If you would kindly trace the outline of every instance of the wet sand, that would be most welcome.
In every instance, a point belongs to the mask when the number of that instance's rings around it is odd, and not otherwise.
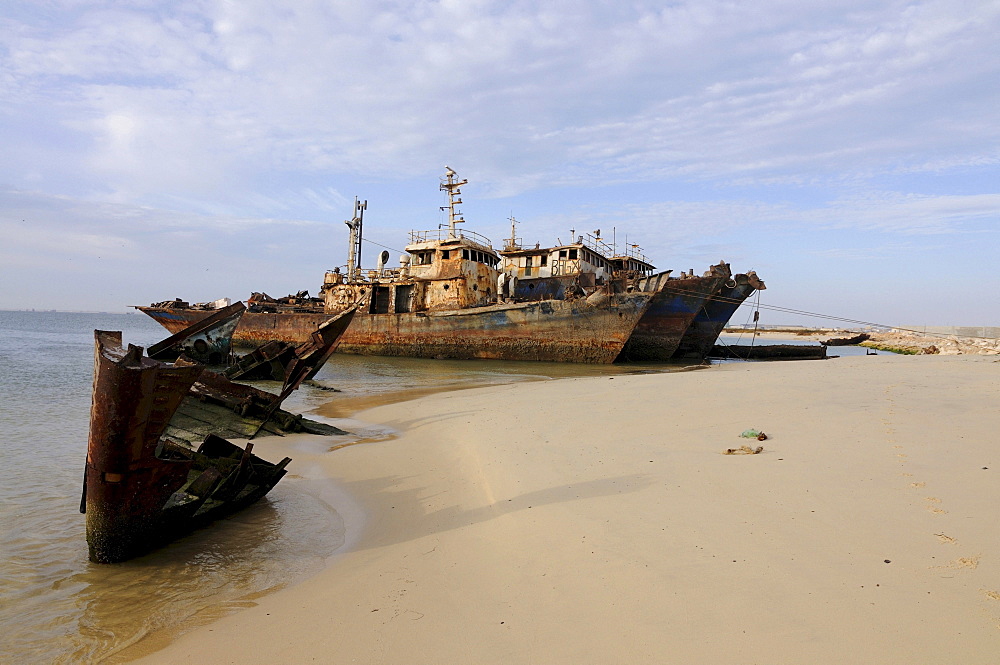
[[[1000,537],[994,514],[1000,504],[999,363],[989,356],[895,356],[879,354],[818,362],[722,364],[699,372],[576,378],[440,393],[372,409],[356,417],[399,431],[397,438],[327,451],[304,439],[282,440],[270,449],[295,457],[293,473],[333,481],[328,499],[343,517],[348,542],[321,573],[298,585],[255,600],[256,605],[181,636],[140,662],[571,663],[687,662],[692,663],[994,663],[1000,642]],[[760,455],[725,455],[748,427],[767,433]]]

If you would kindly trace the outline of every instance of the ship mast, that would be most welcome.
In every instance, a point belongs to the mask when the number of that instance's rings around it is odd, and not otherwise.
[[[350,241],[347,274],[347,279],[352,279],[356,268],[360,266],[361,254],[363,214],[367,207],[367,200],[360,202],[355,196],[353,219],[344,222],[350,228]]]
[[[456,172],[446,165],[446,180],[442,180],[439,190],[447,191],[449,202],[447,206],[441,206],[441,210],[448,210],[449,214],[449,223],[448,238],[452,239],[456,238],[456,223],[465,223],[461,212],[454,207],[462,203],[461,199],[456,197],[461,195],[460,187],[468,182],[466,178],[460,181],[456,180]]]
[[[520,248],[517,242],[516,233],[516,225],[517,221],[512,214],[509,220],[511,223],[511,235],[507,243],[506,250],[511,251],[520,249]]]

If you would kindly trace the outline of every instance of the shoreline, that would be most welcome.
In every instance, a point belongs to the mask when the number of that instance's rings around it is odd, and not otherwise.
[[[667,656],[685,662],[989,662],[1000,641],[1000,535],[994,534],[992,509],[1000,502],[1000,456],[990,442],[999,427],[995,358],[980,356],[878,356],[843,357],[821,363],[726,363],[697,372],[621,375],[519,383],[436,394],[360,412],[358,417],[398,431],[396,439],[349,447],[305,461],[310,472],[335,482],[364,516],[353,547],[335,552],[327,567],[304,583],[261,597],[255,606],[195,629],[136,662],[164,663],[196,657],[217,662],[263,663],[326,660],[389,663],[492,662],[656,662]],[[738,433],[753,426],[769,434],[761,455],[723,455],[743,442]]]

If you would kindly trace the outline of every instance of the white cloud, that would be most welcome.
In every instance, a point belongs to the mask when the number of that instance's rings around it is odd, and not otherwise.
[[[11,241],[44,245],[50,228],[76,239],[82,257],[102,248],[100,238],[123,238],[140,255],[152,240],[225,246],[225,236],[247,257],[268,246],[284,247],[278,228],[317,233],[321,227],[276,220],[345,217],[354,191],[370,186],[397,215],[417,201],[409,187],[416,178],[431,180],[446,162],[470,178],[484,209],[517,195],[543,208],[535,216],[542,233],[579,226],[622,227],[652,249],[698,256],[753,241],[745,231],[838,233],[845,252],[855,251],[848,234],[864,230],[913,238],[985,232],[996,222],[1000,129],[994,119],[1000,98],[1000,57],[994,43],[1000,28],[1000,2],[940,0],[850,0],[832,5],[775,0],[747,4],[716,0],[653,2],[483,0],[338,2],[241,0],[129,1],[42,0],[4,4],[0,15],[0,186],[40,192],[33,211],[56,211],[45,228]],[[7,194],[0,201],[6,219],[16,218],[19,202]],[[617,191],[642,192],[636,204]]]

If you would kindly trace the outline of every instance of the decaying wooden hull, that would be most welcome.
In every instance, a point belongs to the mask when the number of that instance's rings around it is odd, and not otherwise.
[[[251,443],[244,450],[216,436],[209,436],[195,452],[162,436],[182,402],[206,371],[203,365],[186,362],[169,364],[142,357],[142,347],[122,348],[121,332],[95,331],[95,369],[89,440],[81,510],[86,513],[86,531],[91,561],[102,563],[125,561],[224,515],[240,509],[264,496],[284,474],[288,459],[274,465],[253,455]]]
[[[722,283],[725,277],[721,275],[716,275],[675,279],[663,274],[641,280],[640,287],[644,292],[653,292],[651,304],[636,326],[619,356],[619,360],[644,361],[662,361],[670,359],[677,349],[685,333],[703,305]]]
[[[702,359],[708,356],[720,334],[735,312],[754,291],[764,288],[764,284],[754,275],[738,274],[723,283],[715,294],[708,299],[691,323],[674,354],[674,358],[695,358]]]
[[[652,300],[651,293],[616,294],[609,296],[598,293],[590,297],[568,301],[558,300],[501,304],[450,311],[411,312],[399,314],[357,314],[342,336],[337,352],[370,355],[470,359],[474,358],[563,362],[612,363]],[[287,312],[271,313],[246,312],[233,337],[238,342],[254,345],[277,339],[291,342],[307,340],[329,314]],[[207,315],[203,310],[139,307],[169,330],[197,321]]]

